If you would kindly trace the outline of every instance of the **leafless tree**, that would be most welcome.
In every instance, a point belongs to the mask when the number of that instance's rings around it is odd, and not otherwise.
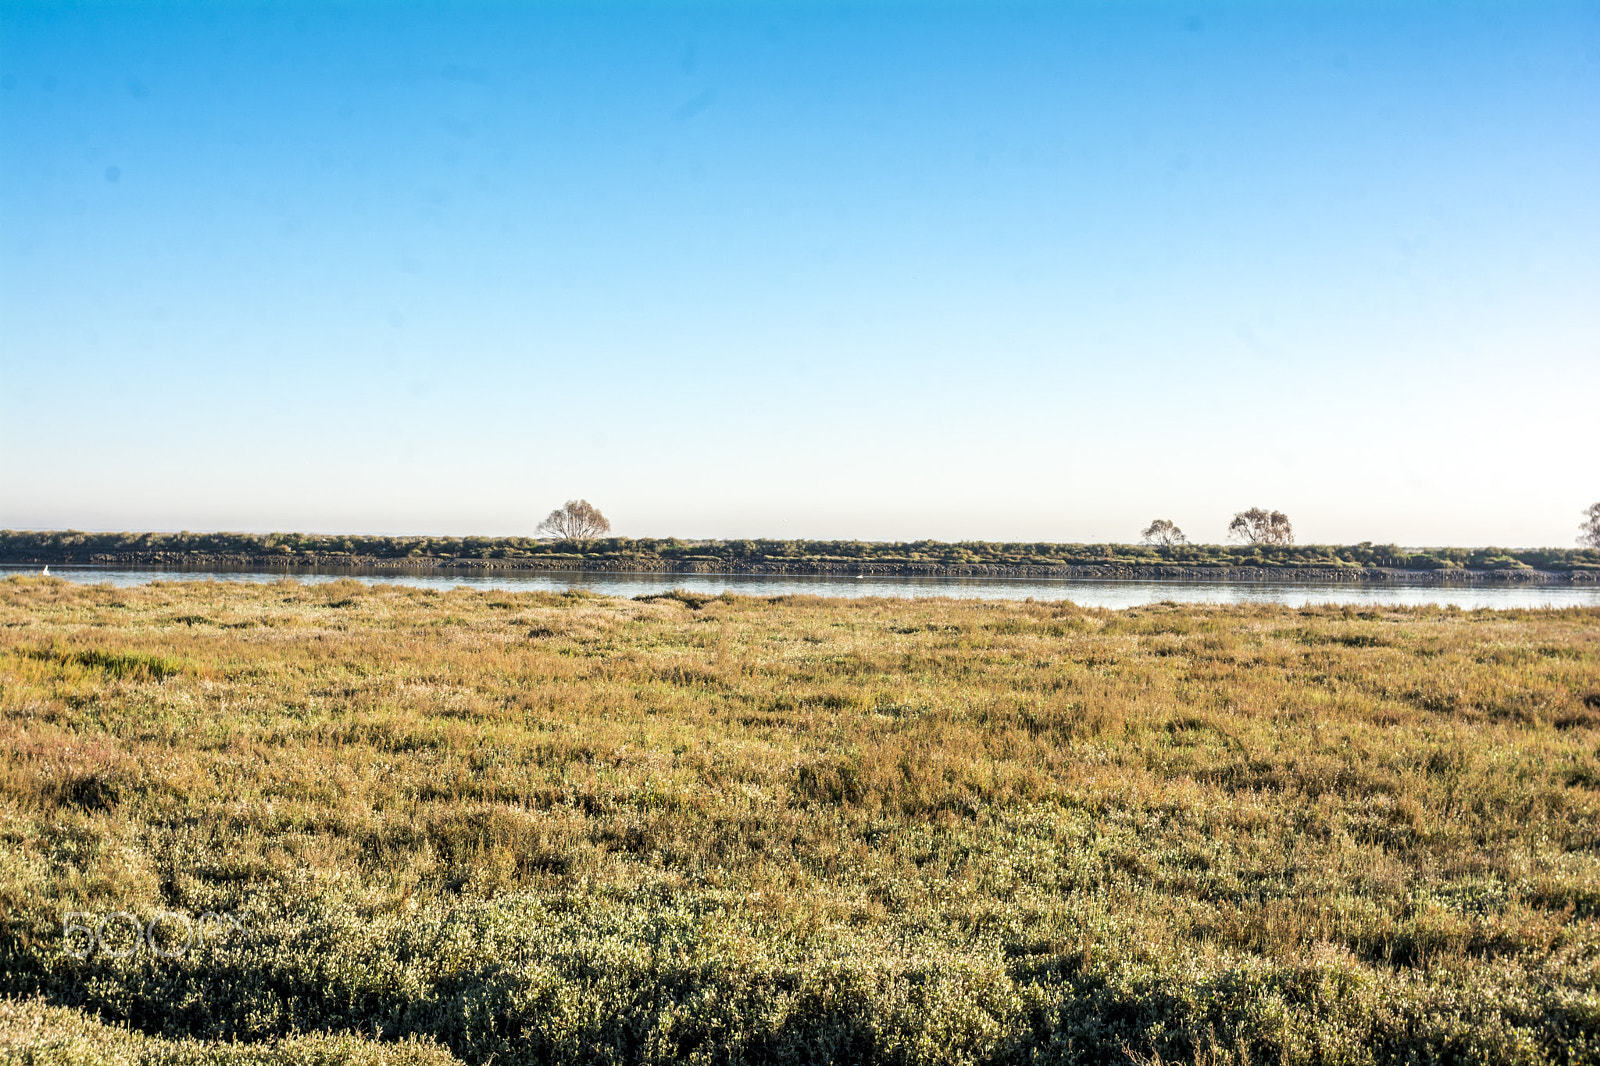
[[[568,500],[562,507],[552,511],[537,527],[538,532],[551,534],[561,539],[584,541],[608,532],[611,528],[610,523],[599,510],[585,500]]]
[[[1580,534],[1578,540],[1581,545],[1588,547],[1600,548],[1600,503],[1595,503],[1584,512],[1585,520],[1580,526]]]
[[[1234,515],[1228,531],[1230,537],[1252,545],[1293,545],[1292,524],[1284,513],[1276,511],[1270,512],[1260,508],[1252,508]]]
[[[1187,544],[1187,537],[1176,524],[1167,519],[1155,519],[1149,526],[1142,531],[1141,535],[1145,543],[1160,546],[1171,546]]]

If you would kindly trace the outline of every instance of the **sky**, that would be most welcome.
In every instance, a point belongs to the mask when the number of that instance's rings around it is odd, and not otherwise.
[[[1231,514],[1255,505],[1288,513],[1300,542],[1572,546],[1583,509],[1600,498],[1600,3],[704,3],[6,3],[0,5],[0,527],[525,535],[564,499],[588,498],[627,536],[1133,541],[1153,517],[1172,519],[1196,542],[1223,541]]]

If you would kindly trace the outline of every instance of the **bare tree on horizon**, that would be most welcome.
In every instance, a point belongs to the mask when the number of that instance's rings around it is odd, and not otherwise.
[[[1228,531],[1230,537],[1252,545],[1290,545],[1294,543],[1291,523],[1284,513],[1277,511],[1269,512],[1256,506],[1246,511],[1235,514]]]
[[[561,508],[553,510],[537,527],[538,532],[551,534],[562,540],[585,541],[609,532],[612,526],[601,512],[586,500],[568,500]]]
[[[1600,503],[1594,503],[1584,512],[1585,520],[1580,526],[1580,533],[1578,539],[1579,544],[1587,547],[1600,548]]]
[[[1167,519],[1155,519],[1140,535],[1145,543],[1165,547],[1188,544],[1186,536],[1176,524]]]

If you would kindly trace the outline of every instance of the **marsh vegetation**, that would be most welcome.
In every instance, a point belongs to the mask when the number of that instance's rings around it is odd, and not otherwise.
[[[1129,1061],[1590,1063],[1600,1061],[1600,609],[1516,612],[1158,605],[1120,613],[1035,602],[655,596],[640,600],[334,584],[161,584],[121,589],[15,577],[0,584],[0,926],[0,1048],[19,1062],[764,1062],[999,1063]],[[197,948],[173,919],[140,943],[67,944],[62,915],[226,914],[235,924]]]

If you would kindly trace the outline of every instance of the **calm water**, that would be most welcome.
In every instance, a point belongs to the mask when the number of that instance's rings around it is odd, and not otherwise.
[[[1285,583],[1233,584],[1207,582],[1080,580],[1029,578],[952,578],[651,574],[548,572],[449,575],[334,572],[144,570],[53,566],[49,573],[71,581],[128,586],[160,581],[224,581],[266,583],[286,578],[311,584],[343,579],[417,587],[563,591],[576,587],[609,596],[631,597],[679,588],[703,594],[859,596],[1066,600],[1085,606],[1123,608],[1157,602],[1389,605],[1455,605],[1464,609],[1600,606],[1600,587],[1542,586],[1506,587],[1371,586]],[[39,572],[39,567],[0,567],[0,575]]]

